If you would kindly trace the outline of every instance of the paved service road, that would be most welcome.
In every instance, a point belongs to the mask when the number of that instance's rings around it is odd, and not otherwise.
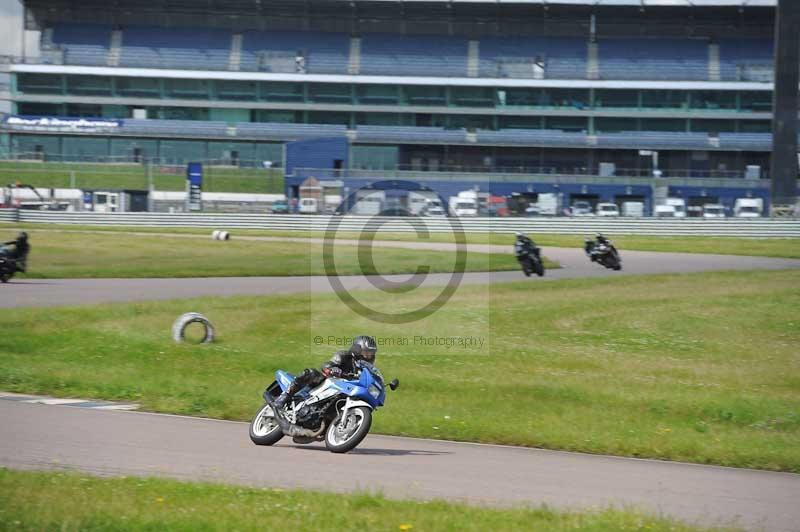
[[[338,491],[380,490],[389,497],[440,498],[497,506],[546,504],[561,509],[578,509],[593,506],[623,505],[704,525],[733,524],[756,530],[797,530],[800,519],[800,475],[520,448],[369,435],[359,448],[345,456],[328,453],[321,444],[297,447],[286,438],[274,447],[257,447],[250,442],[244,423],[142,413],[55,406],[0,400],[0,465],[20,469],[73,469],[101,475],[154,475],[189,480],[209,480],[254,486],[297,487]]]
[[[16,278],[1,287],[0,307],[80,305],[113,302],[160,300],[206,296],[259,295],[333,291],[325,276],[305,277],[272,277],[153,279],[69,279],[39,280]],[[529,282],[571,278],[615,276],[638,274],[681,273],[724,270],[744,270],[800,268],[800,260],[773,258],[719,255],[622,251],[623,271],[615,272],[589,262],[582,250],[570,248],[544,248],[542,253],[561,264],[563,268],[549,270],[543,279],[531,278]],[[520,271],[466,273],[462,282],[466,284],[482,284],[527,280]],[[454,244],[381,241],[374,244],[382,246],[421,249],[454,250]],[[347,289],[374,289],[371,281],[380,286],[380,279],[368,279],[362,276],[339,277]],[[422,286],[442,286],[450,280],[451,274],[430,274]],[[497,251],[511,253],[510,246],[470,245],[470,252]],[[385,278],[395,282],[408,279],[408,275],[392,275]]]

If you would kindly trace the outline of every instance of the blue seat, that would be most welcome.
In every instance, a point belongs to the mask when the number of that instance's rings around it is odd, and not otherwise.
[[[768,39],[724,39],[719,41],[720,51],[720,67],[721,79],[725,81],[757,81],[768,82],[774,80],[774,73],[773,69],[774,57],[773,41]]]
[[[120,66],[146,68],[166,68],[204,70],[227,70],[230,56],[231,32],[227,30],[192,28],[166,28],[142,26],[132,26],[124,29],[122,35],[122,44],[120,58]]]
[[[708,42],[704,40],[655,38],[647,39],[617,38],[598,41],[599,74],[601,79],[638,80],[708,80]]]
[[[362,35],[360,74],[378,75],[466,77],[467,73],[467,62],[468,40],[464,38],[444,36],[420,35],[400,35],[380,33]]]
[[[587,43],[585,39],[562,37],[487,37],[480,40],[479,72],[481,77],[519,77],[530,78],[534,77],[533,63],[538,59],[544,63],[544,78],[567,79],[585,79],[587,68]]]
[[[105,66],[107,61],[109,51],[111,30],[108,26],[88,24],[59,24],[53,28],[52,40],[54,45],[63,51],[64,55],[63,62],[67,64],[94,66]]]
[[[328,74],[346,74],[349,57],[349,35],[342,33],[305,32],[297,31],[272,31],[268,32],[247,31],[243,32],[240,70],[249,71],[296,72],[295,59],[299,51],[305,58],[305,68],[307,73]],[[259,62],[259,53],[263,57]]]

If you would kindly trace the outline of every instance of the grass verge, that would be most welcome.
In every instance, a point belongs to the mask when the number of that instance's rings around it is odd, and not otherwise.
[[[378,494],[365,493],[349,495],[269,488],[248,488],[206,483],[190,483],[149,478],[128,478],[104,479],[72,473],[22,472],[0,469],[0,530],[60,530],[64,531],[119,530],[260,530],[285,528],[288,521],[302,523],[302,529],[326,531],[359,530],[403,531],[420,530],[570,530],[613,531],[623,530],[686,531],[710,530],[691,526],[661,517],[652,517],[631,511],[605,510],[578,512],[559,512],[547,509],[488,509],[438,501],[424,502],[390,500]]]
[[[27,278],[139,278],[325,275],[325,267],[322,257],[323,245],[298,242],[238,241],[221,242],[191,238],[105,233],[94,234],[51,232],[33,232],[31,238],[32,249],[29,261]],[[336,244],[334,254],[337,271],[340,275],[365,274],[397,274],[414,272],[420,264],[428,266],[431,272],[453,272],[456,258],[451,252],[373,247],[374,267],[359,259],[357,246]],[[468,253],[466,271],[490,271],[515,270],[519,267],[513,255],[497,253]],[[12,239],[17,233],[0,229],[0,242]],[[558,267],[551,261],[545,261],[548,268]]]
[[[248,420],[260,404],[260,393],[278,367],[293,371],[320,364],[342,343],[341,335],[374,334],[382,343],[378,361],[387,378],[399,377],[403,383],[376,415],[374,429],[378,433],[506,444],[800,472],[800,327],[800,271],[712,273],[493,285],[461,287],[441,310],[412,324],[381,324],[350,312],[335,295],[221,298],[54,309],[12,309],[0,311],[0,390],[138,402],[147,410],[241,420]],[[216,324],[219,341],[211,345],[174,345],[170,339],[170,325],[179,313],[201,311]],[[416,308],[439,291],[419,289],[406,294],[371,292],[355,294],[371,308]],[[426,338],[484,338],[484,345],[431,344]]]
[[[791,258],[800,258],[800,238],[783,238],[761,239],[754,238],[683,236],[677,237],[618,235],[608,234],[621,250],[698,253]],[[23,229],[94,230],[116,232],[134,231],[139,232],[199,234],[208,234],[209,229],[186,228],[154,228],[107,226],[89,226],[30,224],[14,224],[8,230]],[[541,247],[582,247],[585,235],[552,234],[534,234],[529,234]],[[425,239],[420,239],[414,234],[381,232],[376,235],[375,240],[423,241],[434,242],[454,242],[454,235],[447,233],[432,233]],[[274,236],[304,238],[320,238],[325,236],[323,232],[291,231],[284,231],[237,229],[234,234],[257,236]],[[483,244],[512,245],[514,238],[512,233],[471,233],[466,235],[468,243]],[[339,232],[337,238],[359,238],[359,233]]]

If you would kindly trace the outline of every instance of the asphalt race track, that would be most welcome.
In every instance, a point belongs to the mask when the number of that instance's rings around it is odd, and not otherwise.
[[[346,455],[331,455],[322,444],[296,446],[286,437],[275,447],[257,447],[250,442],[245,423],[155,414],[23,403],[0,399],[0,423],[5,437],[0,438],[0,465],[20,469],[67,469],[109,476],[134,475],[170,477],[185,480],[204,480],[255,486],[278,486],[340,491],[379,490],[391,498],[441,498],[495,506],[547,504],[560,509],[614,506],[632,508],[707,525],[732,524],[759,530],[796,530],[800,521],[800,475],[500,446],[370,435],[356,450]]]
[[[16,278],[0,288],[0,307],[56,306],[172,299],[206,296],[260,295],[333,291],[329,281],[325,276],[297,277],[251,277],[156,279],[52,279],[43,280]],[[787,269],[800,267],[800,260],[775,258],[701,254],[622,251],[623,271],[615,272],[589,262],[582,250],[571,248],[544,248],[542,253],[561,264],[562,268],[547,271],[544,278],[530,278],[529,282],[558,279],[666,273],[681,273],[728,270]],[[465,273],[462,283],[483,284],[526,280],[521,271]],[[454,250],[454,244],[380,241],[374,243],[379,246],[417,249]],[[373,283],[380,286],[380,278],[370,280],[362,276],[345,276],[339,278],[347,289],[374,289]],[[450,280],[451,274],[430,274],[422,286],[442,286]],[[505,246],[470,245],[470,252],[496,251],[510,253],[510,248]],[[396,282],[407,279],[408,275],[390,275],[385,280]]]
[[[488,505],[547,505],[564,509],[613,506],[639,509],[705,525],[734,525],[756,530],[800,530],[800,475],[510,447],[370,435],[355,452],[345,455],[332,455],[320,444],[296,446],[287,438],[273,448],[253,446],[243,423],[114,410],[102,405],[95,409],[25,403],[0,397],[0,466],[22,469],[69,469],[104,475],[156,475],[188,480],[208,480],[247,485],[291,487],[339,491],[378,490],[393,498],[441,498]],[[92,279],[46,280],[15,279],[0,288],[0,307],[54,306],[170,299],[204,296],[259,295],[332,291],[326,276],[178,279]],[[544,248],[544,255],[561,263],[562,269],[549,270],[544,278],[525,278],[520,271],[464,274],[463,283],[540,282],[559,279],[728,270],[800,269],[800,260],[736,256],[622,251],[623,272],[614,272],[589,262],[580,249]],[[388,247],[454,250],[453,244],[402,242],[375,242]],[[368,278],[355,276],[339,278],[347,289],[376,289]],[[430,274],[422,286],[447,284],[451,274]],[[471,252],[511,252],[507,246],[471,245]],[[409,278],[403,275],[387,276],[391,282]]]

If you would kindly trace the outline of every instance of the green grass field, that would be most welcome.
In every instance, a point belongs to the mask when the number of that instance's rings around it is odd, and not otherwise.
[[[402,384],[376,416],[374,430],[379,433],[507,444],[800,472],[800,350],[800,271],[690,274],[512,284],[461,287],[445,307],[422,321],[404,325],[377,324],[346,309],[334,295],[220,298],[53,309],[10,309],[0,311],[0,390],[140,402],[146,410],[241,420],[248,420],[260,405],[260,394],[278,367],[294,371],[323,362],[337,346],[326,337],[370,333],[383,341],[378,363],[388,378],[398,377]],[[220,338],[214,345],[174,345],[169,338],[171,321],[185,311],[200,311],[214,321]],[[375,308],[408,309],[430,300],[431,290],[418,290],[405,294],[360,293],[357,298]],[[417,342],[414,337],[483,337],[485,346],[446,347]]]
[[[110,190],[120,189],[129,190],[148,190],[148,175],[146,166],[139,164],[56,163],[27,163],[11,161],[0,161],[0,186],[18,182],[44,188],[74,188]],[[207,166],[204,169],[204,191],[211,192],[267,193],[283,194],[284,190],[283,170],[279,169],[235,168]],[[152,171],[153,183],[156,190],[169,191],[185,190],[186,183],[185,167],[165,167],[153,166]]]
[[[800,258],[800,238],[784,238],[766,239],[723,237],[672,237],[654,236],[608,235],[622,251],[627,250],[718,254],[795,258]],[[118,232],[141,232],[191,234],[208,234],[210,229],[186,228],[152,228],[105,226],[85,226],[42,224],[29,224],[9,224],[9,231],[20,229],[29,229],[84,230]],[[582,247],[585,235],[550,234],[534,234],[529,234],[541,247]],[[432,233],[423,239],[412,233],[376,233],[375,240],[390,240],[432,242],[454,242],[454,235],[447,233]],[[230,231],[235,235],[266,236],[276,236],[300,238],[319,238],[325,235],[321,232],[289,231],[239,229]],[[478,244],[512,245],[514,238],[512,233],[472,233],[465,235],[468,242]],[[340,238],[359,238],[359,233],[340,232],[336,234]]]
[[[436,501],[424,502],[390,500],[378,494],[363,493],[348,495],[269,488],[249,488],[207,483],[189,483],[149,478],[128,478],[104,479],[72,473],[18,472],[0,468],[0,530],[129,531],[177,530],[186,531],[215,530],[261,530],[286,528],[288,523],[297,523],[303,530],[342,531],[520,530],[564,530],[614,531],[629,530],[690,532],[710,529],[688,526],[673,520],[648,516],[631,511],[601,510],[568,513],[545,509],[517,509],[497,510]]]
[[[322,256],[322,245],[298,242],[236,241],[219,242],[208,239],[105,233],[37,232],[31,234],[32,249],[28,263],[28,278],[119,278],[325,275],[325,268]],[[340,275],[409,273],[414,272],[419,265],[428,265],[432,272],[452,272],[455,266],[455,256],[451,252],[382,248],[373,248],[375,269],[359,265],[358,246],[336,244],[335,249],[336,270]],[[515,270],[519,267],[513,255],[496,253],[468,253],[466,267],[468,271],[486,271]],[[17,233],[0,226],[0,241],[12,240]],[[546,261],[547,268],[558,267],[554,262]]]

